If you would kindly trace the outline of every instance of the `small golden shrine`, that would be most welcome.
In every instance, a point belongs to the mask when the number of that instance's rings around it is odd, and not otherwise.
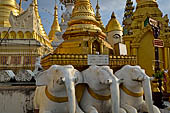
[[[137,62],[141,67],[145,69],[147,74],[151,76],[154,72],[155,62],[155,55],[153,41],[154,39],[152,27],[148,24],[147,26],[144,26],[144,23],[147,17],[149,17],[157,21],[161,24],[161,27],[159,39],[163,40],[164,44],[164,47],[160,48],[159,49],[160,68],[163,69],[169,69],[170,67],[170,28],[168,25],[169,20],[167,15],[163,16],[163,14],[158,7],[156,0],[137,0],[137,6],[135,12],[132,13],[133,9],[132,5],[127,5],[125,9],[130,9],[125,12],[124,22],[124,34],[123,38],[125,45],[126,43],[128,55],[136,55],[137,57]],[[132,4],[131,0],[127,0],[128,4]]]

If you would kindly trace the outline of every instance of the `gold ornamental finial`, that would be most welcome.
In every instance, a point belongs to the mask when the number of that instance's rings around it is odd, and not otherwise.
[[[116,18],[115,13],[114,15],[114,11],[113,10],[111,18]]]
[[[101,20],[101,16],[99,12],[100,6],[99,5],[99,1],[97,0],[96,11],[96,20],[99,21]]]
[[[21,14],[22,2],[22,0],[20,0],[19,5],[19,13]]]
[[[65,22],[63,16],[61,16],[61,23],[64,23]]]
[[[95,15],[96,20],[100,23],[100,26],[103,32],[104,31],[105,32],[104,24],[103,24],[100,13],[99,9],[100,11],[99,0],[97,0],[96,11],[96,17]]]
[[[98,9],[100,9],[99,2],[98,0],[97,1],[96,9],[100,10]]]
[[[51,25],[51,30],[49,34],[49,39],[52,40],[54,39],[56,31],[57,32],[61,32],[61,31],[58,20],[58,15],[57,11],[58,7],[57,8],[56,0],[55,1],[54,14],[54,18],[52,26]]]

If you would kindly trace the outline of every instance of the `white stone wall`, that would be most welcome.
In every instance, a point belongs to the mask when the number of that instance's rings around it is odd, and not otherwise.
[[[0,86],[0,113],[33,113],[33,100],[35,88],[35,86]]]

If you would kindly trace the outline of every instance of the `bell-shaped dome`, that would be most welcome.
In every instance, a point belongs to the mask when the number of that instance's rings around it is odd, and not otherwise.
[[[18,5],[16,2],[16,0],[0,0],[0,27],[10,27],[9,18],[10,12],[12,11],[14,15],[18,15],[19,14],[19,10]]]
[[[88,0],[76,0],[75,3],[74,10],[73,8],[72,14],[71,21],[68,23],[71,24],[78,20],[78,21],[81,20],[90,20],[96,22],[94,10],[91,5],[90,1]]]
[[[68,27],[66,31],[63,36],[64,39],[68,39],[65,37],[69,36],[70,38],[70,35],[75,33],[76,32],[78,34],[83,35],[83,32],[86,36],[87,34],[87,32],[94,32],[90,34],[96,33],[102,37],[103,38],[107,37],[106,36],[105,33],[103,33],[100,27],[100,23],[96,20],[94,10],[91,5],[90,0],[76,0],[75,3],[74,8],[72,12],[71,20],[68,23]]]
[[[106,27],[106,32],[115,31],[122,31],[122,29],[121,25],[117,19],[116,18],[114,13],[113,11],[111,18]]]

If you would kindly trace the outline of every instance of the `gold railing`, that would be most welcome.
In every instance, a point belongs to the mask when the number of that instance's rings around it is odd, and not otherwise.
[[[50,66],[55,64],[58,65],[72,65],[76,68],[80,70],[84,68],[88,67],[87,61],[87,57],[89,56],[85,55],[72,55],[56,54],[49,54],[49,55],[42,58],[41,61],[41,65],[42,65],[44,69],[48,69]],[[135,65],[137,64],[137,60],[136,56],[109,56],[109,66],[112,68],[118,68],[128,64],[131,65]]]

